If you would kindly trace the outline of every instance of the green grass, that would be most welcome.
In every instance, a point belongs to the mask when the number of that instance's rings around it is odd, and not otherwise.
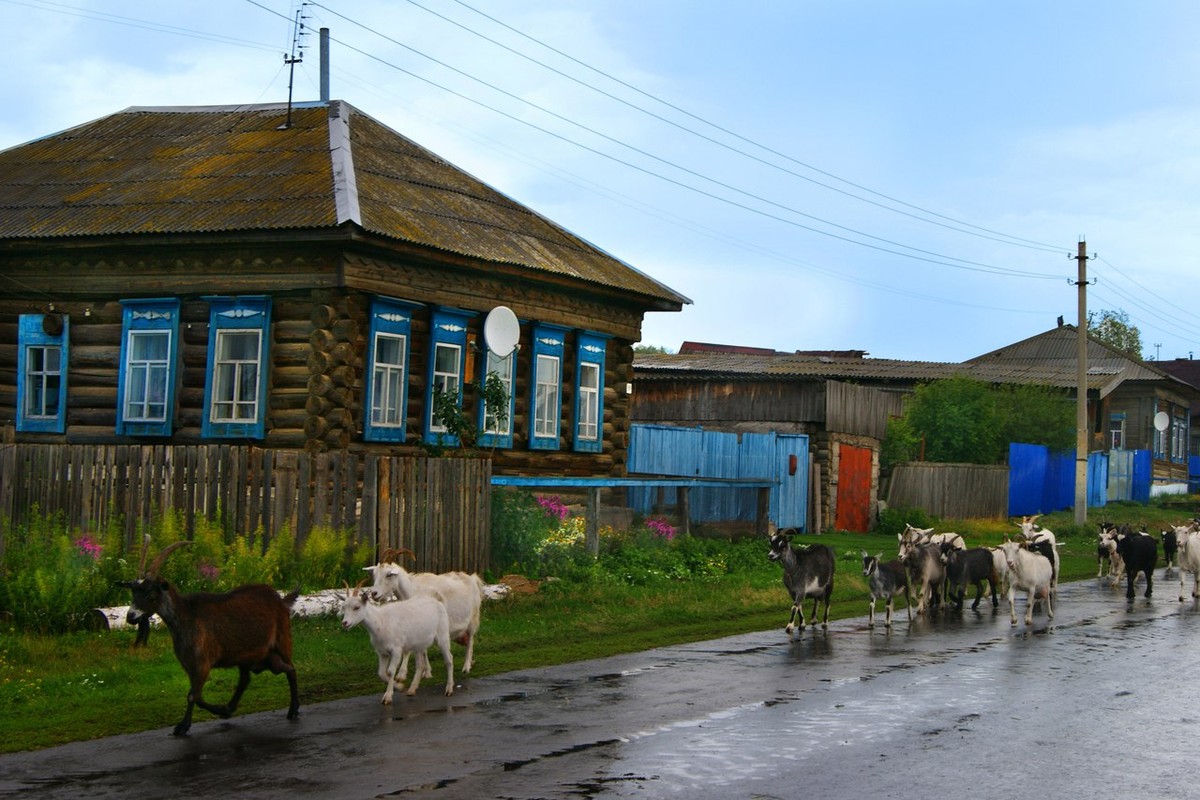
[[[638,587],[605,582],[577,585],[566,581],[545,585],[540,593],[486,602],[473,676],[483,676],[755,631],[783,628],[789,611],[778,567],[767,560],[763,542],[761,568],[722,577],[686,580],[657,580]],[[156,628],[146,648],[132,649],[133,632],[79,633],[57,636],[35,636],[9,630],[0,635],[0,753],[28,750],[121,733],[162,728],[165,735],[183,714],[188,683],[172,652],[169,633]],[[334,699],[383,693],[375,672],[375,657],[364,629],[343,632],[335,617],[295,619],[295,657],[303,707]],[[1155,534],[1168,524],[1181,522],[1194,515],[1195,503],[1176,506],[1119,504],[1092,514],[1089,526],[1076,530],[1070,512],[1046,516],[1040,522],[1056,532],[1060,544],[1062,581],[1095,577],[1095,526],[1101,520],[1133,523]],[[895,535],[834,533],[800,538],[829,544],[839,556],[831,618],[862,616],[867,612],[866,586],[861,574],[860,550],[895,556]],[[237,714],[287,707],[287,685],[283,677],[264,673],[253,678]],[[1017,529],[1010,520],[972,520],[941,523],[936,528],[961,532],[970,546],[997,544]],[[206,687],[206,698],[223,702],[232,691],[236,670],[217,670]],[[196,722],[212,718],[197,710]]]

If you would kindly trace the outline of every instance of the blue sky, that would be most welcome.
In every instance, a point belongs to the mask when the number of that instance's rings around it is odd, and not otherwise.
[[[318,98],[317,27],[332,30],[332,93],[693,300],[680,314],[648,314],[642,342],[674,349],[687,339],[775,348],[861,350],[880,358],[957,362],[1077,319],[1076,247],[1087,239],[1090,311],[1121,310],[1140,329],[1146,358],[1200,357],[1197,256],[1200,250],[1200,6],[1194,2],[879,0],[723,2],[687,0],[330,0],[306,6],[304,62],[296,67],[295,100]],[[220,105],[286,101],[294,1],[210,0],[205,3],[148,3],[131,0],[0,0],[2,149],[133,106]]]

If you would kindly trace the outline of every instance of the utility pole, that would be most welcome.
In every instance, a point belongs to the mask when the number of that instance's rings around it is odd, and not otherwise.
[[[1078,291],[1078,304],[1076,414],[1077,430],[1074,522],[1078,526],[1087,522],[1087,471],[1089,447],[1087,401],[1088,389],[1087,347],[1088,343],[1086,288],[1087,284],[1086,269],[1086,240],[1080,240],[1077,253],[1078,275],[1076,283]]]

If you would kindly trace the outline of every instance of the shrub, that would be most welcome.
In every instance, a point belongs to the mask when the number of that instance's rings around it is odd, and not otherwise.
[[[102,532],[83,533],[68,530],[61,519],[36,517],[31,522],[2,532],[6,546],[0,569],[0,614],[21,630],[38,633],[60,633],[85,627],[93,609],[128,603],[128,591],[116,584],[139,577],[143,546],[151,559],[170,544],[186,538],[181,516],[168,513],[136,540],[139,544],[126,553],[119,522]],[[298,556],[293,533],[286,527],[268,541],[260,531],[228,540],[218,524],[197,518],[190,547],[175,551],[161,566],[159,575],[175,584],[181,592],[225,591],[246,583],[266,583],[282,590],[297,588],[307,591],[329,588],[360,579],[362,567],[370,563],[372,552],[370,543],[355,543],[351,532],[318,527],[310,534]]]
[[[496,573],[519,572],[538,573],[539,547],[562,520],[556,507],[551,504],[550,510],[529,491],[500,489],[493,492],[492,499],[491,540],[491,566]]]
[[[125,568],[120,550],[120,534],[113,530],[97,533],[70,533],[56,518],[36,518],[32,522],[4,532],[6,548],[3,562],[0,567],[0,612],[21,629],[39,633],[52,633],[84,627],[92,609],[109,604],[121,591],[115,584]]]
[[[903,532],[908,524],[918,528],[927,528],[935,526],[934,519],[923,510],[914,508],[889,508],[880,512],[876,532],[888,535],[897,535]]]

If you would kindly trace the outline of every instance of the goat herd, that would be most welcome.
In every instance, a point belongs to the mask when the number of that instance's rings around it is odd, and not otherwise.
[[[289,719],[298,718],[298,691],[292,656],[291,611],[299,591],[283,596],[264,584],[242,586],[225,593],[182,594],[158,574],[169,553],[189,542],[176,542],[163,549],[147,568],[143,550],[138,579],[121,584],[133,592],[127,622],[138,627],[137,645],[147,641],[149,616],[158,614],[171,633],[175,654],[190,681],[185,714],[173,731],[177,737],[188,734],[195,705],[225,719],[234,713],[253,672],[285,673],[290,689]],[[1020,538],[993,548],[967,548],[961,535],[909,527],[899,535],[898,558],[885,562],[863,550],[862,561],[870,598],[869,627],[874,627],[876,601],[885,601],[887,627],[891,626],[895,598],[904,595],[909,621],[913,619],[912,592],[917,593],[916,614],[949,601],[961,610],[968,586],[976,587],[973,609],[978,607],[987,581],[995,608],[1001,591],[1007,591],[1012,624],[1016,625],[1015,591],[1027,592],[1026,625],[1031,624],[1035,605],[1041,601],[1052,620],[1060,562],[1054,534],[1027,517],[1020,524]],[[423,677],[433,677],[427,652],[436,643],[446,666],[446,696],[454,692],[454,662],[449,643],[455,639],[466,647],[461,673],[470,673],[485,586],[479,576],[463,572],[410,573],[394,560],[408,550],[392,550],[375,566],[364,568],[374,580],[336,594],[342,605],[342,627],[348,630],[362,622],[378,657],[378,675],[387,687],[380,702],[390,704],[395,689],[406,687],[410,654],[417,661],[406,694],[414,695]],[[815,625],[819,601],[825,603],[821,624],[827,628],[835,565],[834,551],[826,545],[792,546],[788,530],[771,536],[769,557],[783,566],[783,580],[793,604],[786,632],[805,628],[804,600],[812,599],[811,622]],[[1102,524],[1098,546],[1098,578],[1107,564],[1113,586],[1125,575],[1128,599],[1134,599],[1134,582],[1144,574],[1149,598],[1160,539],[1128,528]],[[1180,601],[1184,600],[1184,572],[1193,573],[1193,597],[1200,597],[1200,519],[1161,534],[1168,567],[1174,560],[1180,571]],[[238,668],[240,677],[227,704],[206,703],[201,693],[212,668]]]
[[[1024,517],[1019,524],[1020,537],[995,547],[967,548],[961,535],[908,526],[898,537],[898,558],[884,562],[882,553],[873,556],[862,550],[862,563],[870,598],[868,626],[874,628],[876,601],[883,600],[886,608],[885,626],[891,628],[895,598],[904,595],[909,622],[913,620],[912,593],[917,595],[916,614],[950,601],[961,611],[969,585],[977,591],[971,609],[977,609],[988,583],[993,607],[999,607],[999,594],[1007,593],[1012,625],[1017,623],[1015,592],[1027,593],[1025,624],[1030,626],[1036,604],[1043,603],[1048,619],[1053,619],[1059,571],[1058,543],[1053,532],[1036,524],[1036,517]],[[807,624],[803,606],[805,599],[812,599],[810,620],[815,625],[819,602],[824,604],[821,625],[827,627],[835,564],[833,549],[821,543],[799,548],[791,544],[788,530],[771,536],[768,556],[783,567],[783,582],[793,603],[786,630],[789,635]],[[1133,600],[1139,575],[1146,577],[1145,597],[1152,596],[1154,570],[1157,566],[1159,538],[1123,525],[1101,524],[1098,540],[1098,579],[1107,565],[1112,587],[1124,576],[1127,582],[1126,598]],[[1184,573],[1193,574],[1192,598],[1200,598],[1200,519],[1162,532],[1161,540],[1167,568],[1176,565],[1180,578],[1180,601],[1185,600]]]

